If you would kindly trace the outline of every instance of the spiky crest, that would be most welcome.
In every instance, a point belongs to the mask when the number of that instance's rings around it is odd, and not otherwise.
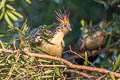
[[[61,13],[63,12],[59,9],[58,9],[55,11],[58,23],[59,26],[61,26],[65,24],[68,24],[66,25],[70,26],[69,17],[69,12],[66,10],[64,10],[64,14]]]

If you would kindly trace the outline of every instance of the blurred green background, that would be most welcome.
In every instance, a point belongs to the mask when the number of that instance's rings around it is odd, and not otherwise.
[[[25,0],[11,0],[10,4],[19,12],[25,17],[24,20],[27,18],[28,20],[28,24],[31,28],[38,27],[38,26],[46,24],[47,25],[54,24],[52,23],[56,22],[56,17],[54,11],[58,8],[63,9],[63,7],[70,10],[70,19],[72,30],[72,32],[68,33],[66,37],[65,36],[65,41],[66,41],[68,45],[70,42],[74,42],[76,40],[80,33],[80,26],[81,28],[80,21],[83,19],[88,22],[91,20],[92,20],[93,24],[96,24],[102,21],[103,17],[106,17],[110,19],[112,17],[111,15],[114,11],[116,14],[116,10],[118,13],[117,4],[118,4],[117,0],[112,0],[111,2],[108,0],[97,0],[97,2],[93,0],[31,0],[32,4],[28,4]],[[0,33],[6,33],[8,28],[7,29],[7,24],[3,18],[0,22]],[[16,23],[18,22],[14,23],[19,25],[21,23]],[[110,15],[109,17],[107,16]],[[104,2],[101,2],[102,1]]]

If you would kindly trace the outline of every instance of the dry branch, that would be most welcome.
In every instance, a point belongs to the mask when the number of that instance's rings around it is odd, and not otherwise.
[[[29,49],[25,49],[24,52],[29,55],[36,57],[42,58],[45,59],[49,59],[59,61],[64,63],[70,67],[71,68],[83,70],[93,71],[107,74],[111,72],[111,73],[117,77],[120,77],[120,74],[115,72],[110,71],[102,68],[91,67],[82,65],[77,65],[73,64],[70,62],[66,60],[61,58],[48,55],[44,54],[32,53],[27,50]]]
[[[23,50],[11,50],[5,49],[3,44],[1,40],[0,43],[2,45],[2,49],[0,49],[0,51],[14,53],[19,53],[23,52],[31,56],[37,57],[41,58],[46,59],[54,60],[62,62],[69,66],[71,68],[83,70],[92,71],[98,72],[106,74],[111,73],[117,77],[120,77],[120,73],[113,72],[102,68],[91,67],[82,65],[77,65],[73,64],[70,62],[66,60],[59,57],[56,57],[45,54],[35,53],[30,52],[28,48],[26,48],[22,51]]]
[[[78,71],[70,69],[68,69],[64,72],[69,72],[79,74],[85,77],[89,78],[93,78],[94,76],[87,74],[83,72]]]
[[[65,65],[37,65],[40,67],[68,67]]]
[[[120,77],[120,74],[115,72],[110,71],[102,68],[91,67],[82,65],[77,65],[73,64],[70,62],[66,60],[61,58],[48,55],[44,54],[37,53],[33,53],[29,51],[28,50],[27,48],[22,51],[18,50],[14,50],[0,49],[0,51],[1,51],[13,53],[20,52],[24,52],[29,55],[32,56],[41,58],[46,59],[54,60],[62,62],[69,66],[71,68],[83,70],[92,71],[98,72],[102,73],[107,74],[110,72],[117,77]]]

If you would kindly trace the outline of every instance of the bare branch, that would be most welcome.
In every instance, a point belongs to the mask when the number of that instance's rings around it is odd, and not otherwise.
[[[110,71],[102,68],[90,67],[91,66],[77,65],[73,64],[70,62],[66,60],[59,57],[56,57],[44,54],[37,53],[33,53],[27,50],[29,49],[25,48],[23,51],[17,50],[13,51],[15,50],[0,49],[0,51],[8,52],[12,53],[19,52],[24,52],[29,55],[32,56],[41,58],[46,59],[59,61],[64,63],[70,67],[70,68],[84,70],[91,71],[98,72],[102,73],[107,74],[110,72],[117,77],[120,77],[120,74],[115,72]]]
[[[82,65],[77,65],[73,64],[70,62],[66,60],[59,57],[56,57],[44,54],[34,53],[29,52],[28,49],[24,49],[24,52],[27,54],[32,56],[41,58],[45,59],[49,59],[59,61],[64,63],[70,67],[71,68],[83,70],[93,71],[102,73],[107,74],[110,72],[117,77],[120,77],[120,74],[115,72],[110,71],[102,68],[91,67]]]
[[[86,73],[74,70],[70,69],[68,69],[64,72],[69,72],[78,74],[88,78],[92,78],[95,77]]]
[[[68,67],[65,65],[39,65],[37,66],[44,67]]]
[[[0,39],[0,43],[2,47],[2,49],[6,49],[5,48],[1,40]]]

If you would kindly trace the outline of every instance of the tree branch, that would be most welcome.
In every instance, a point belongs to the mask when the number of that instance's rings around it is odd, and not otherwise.
[[[110,71],[102,68],[91,67],[82,65],[77,65],[73,64],[70,62],[66,60],[61,58],[48,55],[44,54],[34,53],[29,52],[28,49],[24,49],[24,52],[29,55],[32,56],[41,58],[45,59],[49,59],[59,61],[64,63],[70,67],[71,68],[83,70],[93,71],[102,73],[107,74],[110,72],[117,77],[120,77],[120,74],[115,72]]]
[[[84,70],[91,71],[98,72],[102,73],[107,74],[110,72],[117,77],[120,77],[120,74],[115,72],[110,71],[102,68],[91,67],[82,65],[77,65],[73,64],[70,62],[66,60],[61,58],[48,55],[44,54],[37,53],[33,53],[27,50],[29,49],[26,48],[22,51],[18,50],[14,50],[0,49],[0,51],[1,51],[13,53],[20,52],[24,52],[29,55],[32,56],[41,58],[46,59],[54,60],[62,62],[69,66],[70,68]]]
[[[68,69],[64,72],[69,72],[78,74],[88,78],[93,78],[94,76],[87,74],[83,72],[78,71],[70,69]]]

